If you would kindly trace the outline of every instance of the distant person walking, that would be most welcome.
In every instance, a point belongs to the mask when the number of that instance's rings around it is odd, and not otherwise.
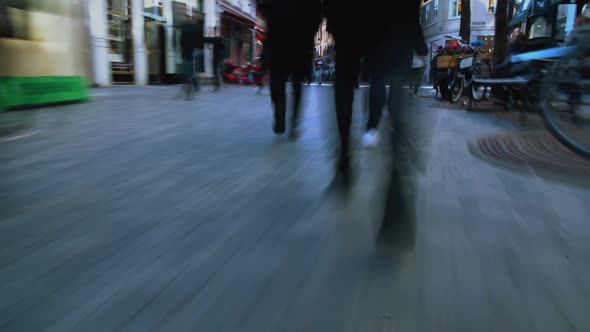
[[[314,41],[314,37],[321,21],[321,0],[258,0],[258,6],[266,20],[268,28],[268,38],[265,44],[265,49],[270,72],[270,82],[271,96],[274,106],[273,128],[274,134],[281,135],[286,132],[286,81],[291,77],[294,99],[290,136],[295,139],[298,135],[298,126],[302,89],[302,82],[311,70]]]
[[[213,69],[215,77],[215,87],[214,91],[219,91],[223,83],[222,74],[222,69],[223,61],[225,57],[226,41],[222,35],[218,27],[214,27],[214,33],[213,37],[208,37],[204,38],[204,42],[212,45],[213,49]]]
[[[195,92],[199,90],[200,81],[198,73],[203,71],[203,63],[202,59],[203,55],[203,27],[197,22],[195,17],[187,16],[185,21],[181,27],[180,43],[183,60],[183,67],[185,79],[185,86],[183,87],[186,101],[192,99],[192,92]]]
[[[319,85],[321,85],[323,83],[323,79],[324,71],[325,64],[323,59],[317,59],[314,64],[315,80],[318,84]]]
[[[420,89],[424,74],[426,65],[426,60],[427,56],[421,55],[414,53],[412,61],[412,66],[410,80],[409,85],[410,93],[409,95],[413,97],[417,97]]]

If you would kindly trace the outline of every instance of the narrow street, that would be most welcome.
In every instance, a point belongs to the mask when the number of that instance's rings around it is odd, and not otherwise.
[[[93,102],[0,114],[2,122],[21,124],[21,133],[0,139],[0,331],[245,331],[337,331],[437,331],[441,332],[506,331],[590,331],[590,185],[587,177],[568,174],[546,176],[532,168],[504,167],[473,154],[469,146],[481,137],[521,130],[515,121],[490,113],[431,107],[434,98],[411,98],[416,149],[424,156],[425,171],[416,177],[416,218],[406,246],[378,242],[392,156],[388,152],[388,115],[383,115],[381,144],[374,150],[360,149],[363,98],[356,98],[354,132],[357,179],[350,195],[343,197],[326,190],[332,177],[337,135],[331,86],[305,86],[302,134],[297,142],[272,134],[269,91],[258,97],[255,87],[226,86],[220,93],[212,93],[207,86],[190,101],[178,99],[178,86],[132,86],[95,89]]]

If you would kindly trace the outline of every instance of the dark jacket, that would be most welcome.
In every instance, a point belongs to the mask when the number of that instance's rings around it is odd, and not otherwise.
[[[205,37],[203,42],[207,43],[212,44],[213,48],[213,58],[214,62],[220,62],[224,59],[225,55],[225,38],[220,36],[218,37]]]
[[[321,0],[285,0],[263,1],[259,0],[258,5],[266,20],[268,31],[268,37],[264,44],[265,59],[268,63],[270,70],[304,73],[309,72],[314,48],[314,37],[321,21]]]
[[[194,49],[203,49],[204,42],[203,31],[203,26],[199,23],[192,23],[188,21],[182,24],[181,30],[181,34],[180,41],[181,51],[184,57],[192,56]]]
[[[367,68],[369,72],[388,72],[394,70],[411,68],[411,64],[413,51],[420,55],[428,54],[427,48],[419,21],[419,1],[411,0],[412,4],[405,4],[401,8],[399,1],[385,0],[365,0],[352,7],[349,2],[340,0],[324,0],[323,10],[328,24],[328,31],[334,35],[337,49],[342,47],[347,48],[353,47],[361,50],[362,54],[367,56]]]

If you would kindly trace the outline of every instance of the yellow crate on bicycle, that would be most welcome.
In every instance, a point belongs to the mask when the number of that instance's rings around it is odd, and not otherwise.
[[[459,60],[465,58],[472,57],[472,55],[468,54],[457,54],[455,55],[441,55],[437,57],[437,68],[440,69],[450,68],[454,68],[456,67]]]

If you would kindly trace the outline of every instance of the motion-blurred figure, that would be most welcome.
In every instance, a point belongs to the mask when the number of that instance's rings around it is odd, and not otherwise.
[[[323,59],[317,59],[314,65],[315,79],[319,86],[320,85],[323,83],[324,68],[325,64]]]
[[[433,88],[436,92],[435,94],[435,98],[439,97],[438,96],[438,93],[441,92],[441,99],[442,97],[442,89],[439,85],[438,70],[437,66],[438,62],[438,57],[442,55],[443,53],[443,48],[442,46],[438,46],[437,50],[435,55],[431,61],[430,74],[430,78],[432,85],[433,83]]]
[[[180,46],[183,58],[183,65],[185,80],[185,84],[184,89],[185,97],[188,101],[192,96],[192,91],[199,91],[199,76],[195,72],[202,71],[203,39],[203,30],[201,25],[197,23],[196,18],[188,15],[181,28]]]
[[[286,81],[291,77],[294,95],[294,107],[291,124],[291,138],[297,138],[297,132],[302,88],[301,83],[311,70],[313,50],[313,39],[321,21],[321,0],[258,0],[258,6],[266,20],[268,28],[268,37],[265,47],[267,51],[266,56],[269,63],[271,96],[274,106],[274,113],[273,130],[278,136],[286,131]]]
[[[401,116],[401,83],[407,80],[407,74],[411,66],[412,51],[417,50],[419,54],[428,54],[419,22],[419,1],[414,1],[409,10],[399,10],[397,2],[386,0],[367,0],[354,6],[340,0],[324,0],[324,14],[327,18],[328,30],[335,38],[336,56],[335,101],[338,126],[340,137],[340,154],[337,166],[336,180],[347,186],[351,181],[350,158],[350,134],[352,115],[353,94],[359,75],[361,57],[366,55],[367,69],[371,83],[369,98],[369,118],[366,129],[370,130],[377,127],[382,109],[386,101],[393,118],[399,120]],[[401,121],[394,121],[397,131],[401,131]],[[386,86],[389,82],[390,86],[389,95],[386,94]]]
[[[208,37],[204,38],[204,42],[212,45],[213,49],[213,69],[215,77],[215,87],[214,91],[219,91],[221,87],[223,82],[222,77],[222,68],[223,62],[225,55],[225,39],[222,35],[220,30],[217,26],[213,28],[214,33],[213,37]]]
[[[411,78],[409,83],[410,92],[410,96],[417,97],[422,83],[423,77],[425,71],[426,61],[426,56],[414,54],[412,61],[412,69]]]

